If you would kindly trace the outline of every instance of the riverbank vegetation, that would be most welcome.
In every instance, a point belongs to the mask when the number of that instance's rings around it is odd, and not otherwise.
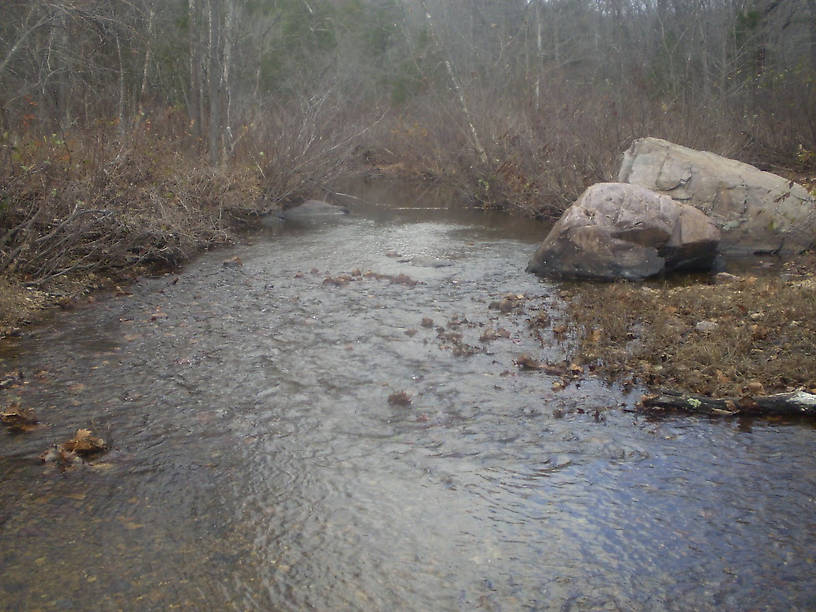
[[[749,272],[739,275],[720,274],[715,280],[682,284],[668,282],[591,284],[573,284],[566,293],[570,321],[569,332],[575,344],[575,360],[587,369],[625,385],[638,384],[715,397],[753,397],[802,389],[816,393],[816,346],[811,339],[816,336],[816,286],[813,256],[785,263],[783,270]]]
[[[610,0],[419,0],[195,0],[112,2],[105,0],[9,0],[0,21],[0,271],[5,283],[1,305],[7,325],[24,315],[19,305],[69,299],[85,286],[149,267],[177,265],[195,252],[232,241],[237,230],[269,211],[307,197],[326,197],[335,178],[346,172],[394,173],[455,185],[464,204],[515,211],[532,216],[555,218],[589,184],[615,177],[620,154],[636,136],[658,136],[808,179],[816,169],[816,5],[810,0],[724,0],[706,3]]]

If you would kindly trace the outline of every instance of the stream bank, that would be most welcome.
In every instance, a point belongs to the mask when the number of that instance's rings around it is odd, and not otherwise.
[[[570,332],[579,344],[574,358],[598,374],[626,385],[640,384],[714,397],[736,398],[802,390],[816,392],[816,350],[812,339],[816,336],[816,291],[814,255],[787,260],[768,258],[727,262],[731,273],[672,277],[643,283],[573,283],[565,285],[563,295],[568,304]]]

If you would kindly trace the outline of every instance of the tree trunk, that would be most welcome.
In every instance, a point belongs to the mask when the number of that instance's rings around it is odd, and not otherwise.
[[[541,9],[540,2],[536,2],[535,12],[536,26],[536,55],[535,68],[536,72],[535,81],[535,109],[537,113],[540,110],[541,84],[543,53],[542,28]]]
[[[138,110],[140,118],[144,113],[143,105],[144,99],[146,93],[152,52],[152,44],[155,12],[155,8],[152,1],[148,8],[148,19],[146,37],[145,50],[142,75],[138,104]]]
[[[222,88],[224,99],[224,119],[223,123],[221,160],[225,161],[232,153],[234,144],[231,126],[231,110],[232,94],[231,71],[236,5],[236,0],[226,0],[227,3],[223,33],[223,57]]]
[[[816,0],[808,0],[809,20],[810,27],[809,28],[809,40],[811,64],[811,71],[816,75]]]
[[[126,91],[125,86],[124,67],[118,30],[114,33],[119,67],[118,72],[118,83],[119,87],[117,107],[117,131],[120,137],[124,132],[125,126],[124,111]]]
[[[198,0],[188,0],[189,55],[189,107],[188,112],[193,136],[198,140],[202,135],[201,123],[202,119],[201,98],[201,68],[200,45],[200,14]]]
[[[816,416],[816,394],[800,391],[753,398],[749,397],[738,399],[729,398],[719,399],[670,391],[664,391],[654,395],[644,395],[638,405],[639,410],[651,413],[659,413],[673,411],[712,416],[739,416],[762,415],[804,416]]]
[[[428,9],[426,0],[420,0],[421,7],[424,12],[430,34],[440,51],[444,53],[445,57],[443,61],[454,91],[456,94],[473,140],[473,144],[483,164],[488,163],[488,158],[485,150],[482,145],[473,121],[472,116],[468,108],[462,87],[458,79],[449,54],[445,53],[438,37],[432,16]]]
[[[40,104],[38,112],[40,122],[52,122],[59,126],[66,125],[70,120],[70,115],[67,109],[69,101],[69,80],[71,72],[68,62],[68,17],[67,12],[52,8],[54,12],[44,49],[45,57],[39,62],[39,72],[37,82],[43,100],[47,100],[49,104]],[[32,12],[37,3],[32,3]]]
[[[209,123],[208,138],[209,160],[212,165],[218,165],[220,152],[221,118],[221,72],[219,64],[220,22],[220,0],[208,0],[208,23],[209,27],[208,56],[209,104]]]

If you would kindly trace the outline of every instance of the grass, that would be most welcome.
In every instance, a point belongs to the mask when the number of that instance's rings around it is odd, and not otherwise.
[[[575,359],[602,376],[626,384],[641,383],[653,388],[662,387],[716,397],[737,397],[802,389],[816,389],[816,281],[813,275],[814,261],[812,257],[786,264],[782,276],[742,276],[725,284],[691,283],[686,285],[617,283],[611,284],[573,284],[568,290],[570,329],[577,343]]]

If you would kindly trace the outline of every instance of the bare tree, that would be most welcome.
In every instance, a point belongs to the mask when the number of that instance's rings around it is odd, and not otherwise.
[[[208,147],[210,164],[215,165],[219,162],[220,148],[220,141],[222,125],[221,110],[222,74],[220,62],[220,54],[222,33],[221,18],[221,0],[207,0],[208,41],[207,53],[208,63],[207,75],[209,90]]]
[[[482,144],[466,101],[463,88],[458,78],[452,61],[448,53],[443,60],[453,89],[458,99],[464,119],[469,129],[473,145],[477,152],[482,163],[486,164],[488,160],[487,154]],[[421,5],[432,37],[443,52],[444,50],[437,34],[434,20],[428,8],[426,0],[420,0]]]
[[[200,35],[200,0],[188,0],[188,32],[189,40],[188,44],[189,54],[189,87],[188,112],[193,133],[196,138],[201,138],[202,134],[203,108],[202,81]]]

